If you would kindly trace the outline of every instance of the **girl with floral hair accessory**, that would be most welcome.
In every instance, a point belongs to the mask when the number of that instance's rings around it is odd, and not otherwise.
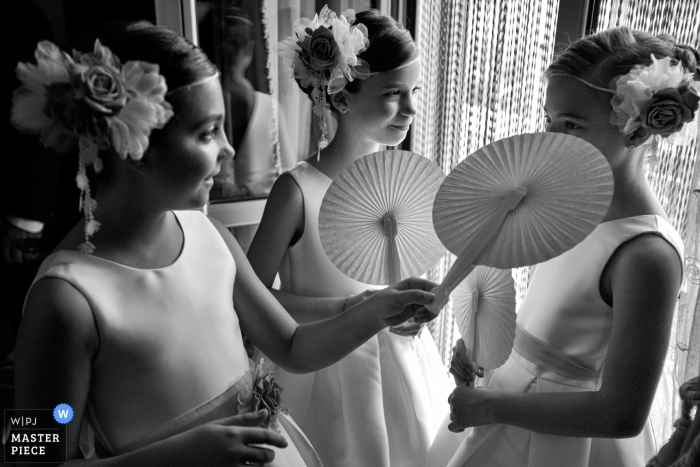
[[[647,182],[645,174],[645,143],[655,136],[664,138],[686,131],[687,125],[697,125],[698,51],[678,44],[669,36],[652,34],[621,27],[594,33],[573,43],[555,59],[546,72],[548,82],[545,105],[548,130],[580,137],[599,149],[611,165],[615,185],[611,205],[601,224],[584,241],[566,253],[537,266],[518,314],[514,349],[506,364],[495,370],[483,387],[469,387],[475,373],[461,340],[457,344],[450,369],[460,384],[450,396],[451,415],[444,425],[454,432],[464,432],[464,440],[455,453],[432,451],[429,466],[611,466],[644,466],[656,451],[648,418],[667,352],[676,302],[683,273],[683,243]]]
[[[384,328],[413,317],[413,304],[430,302],[432,283],[415,277],[382,291],[338,317],[319,323],[297,324],[259,281],[229,230],[200,212],[222,161],[234,155],[223,130],[225,108],[217,71],[200,49],[167,28],[141,23],[104,23],[86,36],[89,45],[100,39],[99,64],[138,61],[158,68],[163,99],[173,114],[160,129],[154,129],[145,140],[129,131],[105,139],[100,154],[105,166],[96,180],[101,228],[91,239],[96,247],[92,255],[78,250],[84,239],[82,223],[76,226],[44,261],[27,296],[16,348],[15,395],[16,409],[44,409],[64,402],[74,409],[74,419],[67,426],[67,465],[229,466],[270,465],[290,467],[321,467],[317,454],[296,423],[279,409],[280,389],[269,372],[258,371],[243,347],[242,332],[279,366],[293,372],[315,371],[339,360]],[[41,115],[45,106],[24,107],[26,113],[64,125],[63,114]],[[66,86],[67,103],[81,102],[84,90],[71,83]],[[38,73],[44,78],[62,67],[41,64]],[[121,157],[120,148],[139,148],[139,157]],[[106,113],[102,102],[83,111]],[[80,428],[89,425],[95,442]],[[53,57],[68,57],[48,47]],[[88,460],[80,460],[79,446]]]
[[[352,280],[337,269],[326,256],[319,238],[318,219],[321,202],[334,177],[355,160],[379,150],[380,145],[394,146],[403,141],[416,113],[415,95],[420,89],[420,55],[410,33],[391,17],[382,15],[376,10],[343,13],[352,27],[366,29],[369,46],[356,57],[369,69],[369,75],[362,79],[355,77],[336,92],[324,91],[323,97],[338,124],[336,133],[319,158],[314,154],[279,177],[272,189],[260,224],[247,254],[256,273],[298,322],[313,322],[340,314],[372,294],[373,286]],[[383,331],[337,364],[310,375],[293,375],[281,370],[275,375],[284,389],[284,403],[316,448],[326,467],[389,466],[423,466],[437,426],[447,410],[446,400],[451,385],[430,332],[421,332],[418,323],[405,336]],[[313,57],[300,44],[292,56],[291,65],[300,88],[314,100],[317,88],[305,81],[305,73],[315,72]],[[303,41],[320,29],[324,17],[335,17],[325,9],[317,18],[298,20],[295,30],[308,32]],[[335,297],[341,300],[338,307],[314,310],[307,305],[320,297]],[[278,271],[281,279],[281,290],[271,289]],[[329,58],[324,63],[337,63]]]

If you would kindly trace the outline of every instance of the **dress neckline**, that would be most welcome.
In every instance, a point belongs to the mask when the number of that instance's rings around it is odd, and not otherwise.
[[[182,233],[183,241],[181,249],[174,261],[168,265],[157,268],[139,268],[127,265],[104,258],[84,253],[74,250],[68,250],[66,249],[58,250],[47,257],[48,258],[55,255],[57,256],[62,254],[79,255],[83,258],[90,258],[90,260],[107,263],[117,267],[129,270],[146,272],[153,271],[164,271],[174,267],[181,261],[184,255],[187,244],[187,238],[186,231],[179,216],[176,211],[171,211],[175,217],[176,222]]]
[[[301,161],[300,163],[305,165],[311,168],[316,172],[323,176],[327,180],[332,182],[333,180],[321,171],[312,165],[305,161]]]

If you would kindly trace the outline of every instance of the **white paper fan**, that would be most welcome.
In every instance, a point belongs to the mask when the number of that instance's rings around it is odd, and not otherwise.
[[[319,219],[319,232],[322,245],[331,262],[341,271],[355,280],[376,285],[388,285],[404,278],[423,274],[438,261],[445,251],[434,230],[432,219],[432,211],[435,194],[446,176],[434,163],[418,154],[407,151],[390,150],[370,154],[350,164],[334,180],[328,189],[321,204]]]
[[[516,323],[516,312],[515,286],[510,270],[504,270],[478,265],[453,292],[453,312],[461,335],[465,343],[470,360],[477,365],[487,369],[494,369],[499,367],[508,359],[514,343]]]
[[[476,151],[459,164],[446,178],[435,199],[433,214],[435,228],[443,244],[458,257],[442,284],[435,290],[438,296],[435,304],[430,306],[431,311],[437,312],[445,304],[452,289],[462,281],[476,264],[506,269],[539,263],[563,253],[583,240],[600,222],[608,210],[613,191],[613,180],[611,168],[602,153],[591,144],[577,137],[555,133],[536,133],[519,135],[497,141]]]

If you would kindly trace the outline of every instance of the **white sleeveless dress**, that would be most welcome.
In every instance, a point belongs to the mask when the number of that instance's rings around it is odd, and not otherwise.
[[[293,375],[278,369],[278,380],[283,388],[283,399],[291,414],[309,438],[326,467],[423,467],[427,458],[427,453],[439,424],[449,409],[447,398],[453,387],[431,335],[426,329],[416,338],[398,336],[385,329],[335,365],[308,375]],[[344,297],[377,287],[350,279],[336,268],[327,257],[321,245],[318,230],[318,219],[321,202],[332,180],[308,163],[301,162],[288,172],[299,186],[303,195],[305,223],[303,234],[297,243],[289,248],[280,271],[281,290],[305,296]]]
[[[51,254],[42,264],[34,282],[46,277],[60,278],[72,284],[87,300],[92,310],[99,335],[99,350],[91,369],[91,387],[87,405],[86,418],[95,434],[95,447],[98,458],[127,453],[208,422],[238,414],[238,395],[245,387],[252,388],[252,363],[246,355],[232,297],[237,266],[222,237],[207,217],[198,211],[180,211],[175,214],[184,234],[184,246],[177,260],[168,267],[147,270],[133,268],[81,252],[62,250]],[[275,452],[274,467],[321,467],[321,463],[308,440],[291,419],[280,414],[281,433],[290,441],[285,449],[272,448]]]
[[[681,237],[664,218],[653,215],[643,215],[602,223],[581,243],[566,253],[537,266],[517,318],[516,340],[512,354],[504,365],[493,372],[487,387],[495,389],[527,393],[594,391],[600,389],[612,324],[613,309],[604,302],[599,293],[599,281],[605,266],[619,245],[643,234],[653,233],[665,239],[677,250],[682,264],[683,246]],[[447,465],[451,467],[609,467],[643,467],[656,451],[648,422],[642,433],[636,437],[623,439],[582,438],[548,435],[509,425],[494,424],[467,429],[465,439]],[[445,449],[450,443],[443,440],[435,442],[428,467],[445,467]],[[446,432],[447,418],[441,428],[441,433]],[[458,435],[450,434],[451,441]]]

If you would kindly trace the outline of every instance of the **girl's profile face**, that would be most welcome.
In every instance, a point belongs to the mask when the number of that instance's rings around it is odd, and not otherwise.
[[[615,126],[610,123],[610,114],[612,110],[610,103],[611,96],[602,96],[597,92],[580,82],[576,78],[565,76],[555,76],[549,82],[544,106],[547,122],[547,131],[566,134],[576,136],[590,143],[603,153],[610,165],[614,167],[624,153],[627,137]]]
[[[352,126],[353,132],[375,143],[393,146],[404,140],[416,114],[416,94],[420,89],[421,62],[417,60],[409,65],[397,69],[379,73],[371,76],[363,82],[357,93],[346,92],[346,97],[348,105],[348,111],[343,118],[343,124]]]
[[[573,77],[555,76],[550,80],[546,93],[546,98],[544,107],[547,121],[547,131],[552,132],[569,134],[580,138],[592,144],[601,151],[613,168],[620,161],[627,143],[627,137],[609,122],[612,109],[610,103],[611,95],[600,96],[601,92],[596,92]]]
[[[234,152],[228,141],[223,128],[225,111],[221,86],[218,79],[214,79],[185,90],[190,94],[182,97],[183,103],[176,107],[176,113],[164,128],[152,153],[148,155],[147,163],[158,187],[162,188],[163,196],[172,202],[174,208],[184,209],[201,207],[208,201],[209,192],[213,185],[213,177],[218,174],[222,160],[233,157]]]

